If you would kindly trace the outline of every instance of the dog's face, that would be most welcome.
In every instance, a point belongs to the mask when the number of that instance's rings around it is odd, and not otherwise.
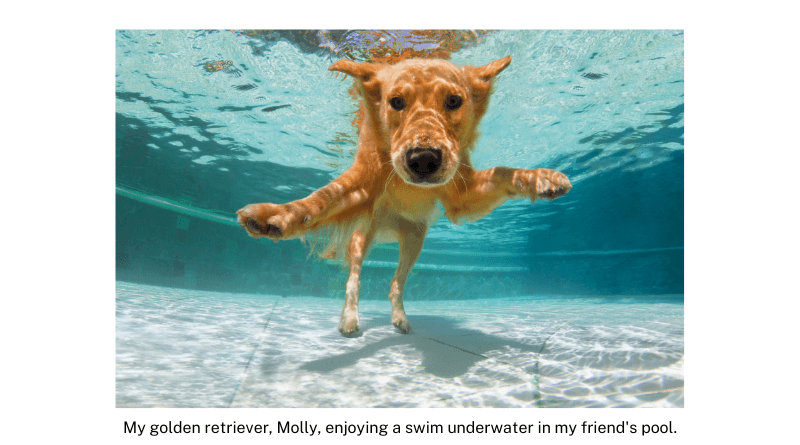
[[[348,61],[338,61],[329,69],[347,73],[357,78],[371,124],[379,126],[394,170],[406,183],[421,187],[436,187],[447,183],[455,176],[460,164],[468,162],[468,153],[477,135],[476,127],[486,108],[493,78],[511,62],[508,57],[479,68],[467,67],[460,68],[444,60],[407,60],[392,66],[384,65],[360,64]]]
[[[403,62],[384,71],[381,95],[380,114],[384,132],[388,137],[392,164],[398,175],[407,183],[423,187],[440,185],[449,182],[455,174],[460,161],[462,148],[467,144],[468,135],[474,130],[473,106],[470,86],[463,72],[450,63],[437,60],[412,60]]]

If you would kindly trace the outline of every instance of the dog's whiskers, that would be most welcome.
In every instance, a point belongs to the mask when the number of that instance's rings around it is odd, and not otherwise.
[[[391,181],[392,177],[395,173],[395,171],[393,168],[387,180],[384,188],[384,192],[386,192],[386,190],[390,181]]]
[[[463,176],[458,169],[455,171],[458,173],[462,180],[465,186],[465,194],[468,190],[467,184]],[[456,185],[456,190],[459,195],[459,199],[461,199],[461,196],[459,190],[458,192],[458,187],[456,183],[454,182],[455,187]]]
[[[465,179],[463,176],[464,175],[460,173],[460,169],[457,169],[456,171],[459,175],[460,176],[465,187],[465,193],[469,189]],[[460,161],[456,161],[457,164],[461,166],[470,167],[465,164],[461,163]],[[456,189],[458,189],[457,186]]]

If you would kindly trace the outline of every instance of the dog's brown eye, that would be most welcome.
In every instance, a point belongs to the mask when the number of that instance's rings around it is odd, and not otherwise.
[[[456,95],[449,95],[446,99],[445,103],[445,107],[449,110],[456,110],[462,105],[463,101],[461,97]]]
[[[404,99],[400,97],[395,97],[390,100],[390,104],[395,110],[399,111],[404,109],[406,105]]]

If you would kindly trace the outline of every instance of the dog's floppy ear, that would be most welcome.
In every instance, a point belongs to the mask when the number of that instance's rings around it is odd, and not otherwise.
[[[485,112],[488,105],[488,99],[492,86],[492,82],[495,76],[505,69],[511,63],[511,56],[506,57],[495,61],[480,67],[474,67],[468,66],[464,67],[464,71],[469,78],[476,117],[480,118]]]
[[[483,82],[490,82],[495,76],[501,72],[511,63],[511,56],[506,56],[506,57],[492,62],[486,65],[474,69],[473,74],[474,77]]]
[[[380,83],[378,82],[376,74],[382,69],[382,65],[367,63],[359,63],[343,59],[338,61],[328,68],[332,71],[342,72],[355,78],[361,86],[364,94],[378,99],[380,95]]]
[[[486,96],[490,91],[493,78],[506,68],[511,63],[511,56],[506,57],[495,61],[480,67],[465,66],[464,69],[465,73],[469,76],[474,96]]]

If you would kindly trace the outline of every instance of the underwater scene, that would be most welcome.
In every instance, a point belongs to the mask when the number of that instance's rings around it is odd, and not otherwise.
[[[684,407],[684,35],[681,30],[585,31],[469,30],[382,31],[356,30],[120,30],[116,32],[116,407]],[[480,67],[508,56],[512,61],[497,77],[470,161],[477,171],[499,166],[524,169],[545,168],[565,173],[573,189],[556,200],[510,199],[477,221],[456,225],[443,216],[429,228],[421,252],[405,284],[403,299],[411,330],[405,334],[393,326],[389,296],[400,253],[398,243],[373,244],[360,270],[360,331],[348,339],[338,329],[351,272],[345,262],[313,255],[308,241],[252,239],[237,221],[236,211],[252,203],[288,203],[306,197],[343,174],[355,161],[361,118],[352,77],[327,69],[339,60],[393,65],[412,58],[445,59],[456,65]]]

